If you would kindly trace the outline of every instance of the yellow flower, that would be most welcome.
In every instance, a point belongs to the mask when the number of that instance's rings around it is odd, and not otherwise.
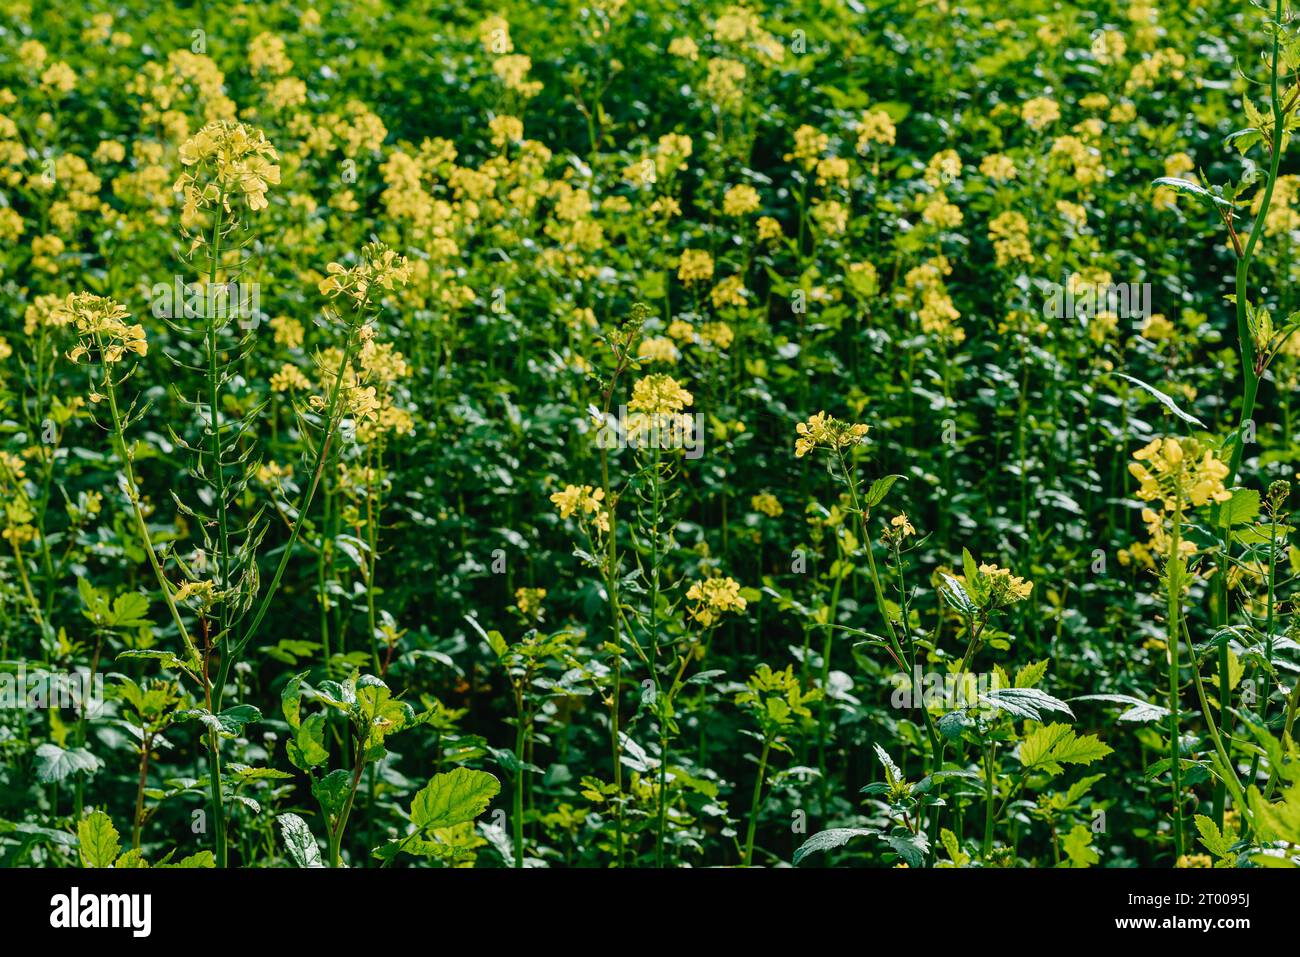
[[[548,591],[543,588],[531,588],[523,587],[516,590],[515,595],[515,602],[519,612],[526,618],[535,619],[540,618],[541,604]]]
[[[862,424],[853,424],[841,421],[829,416],[823,411],[810,417],[807,422],[797,424],[796,431],[795,457],[800,457],[820,447],[836,451],[857,445],[864,439],[869,430],[869,426]]]
[[[327,266],[327,276],[319,284],[320,293],[330,298],[346,295],[360,307],[373,301],[372,291],[376,287],[385,290],[392,290],[399,285],[405,285],[411,277],[411,268],[407,260],[382,243],[371,243],[363,247],[360,263],[356,266],[346,267],[334,261]]]
[[[758,237],[760,241],[769,242],[784,238],[784,233],[779,221],[771,217],[764,216],[757,221]]]
[[[1021,111],[1021,118],[1030,128],[1037,131],[1042,129],[1059,119],[1061,115],[1059,107],[1055,101],[1046,97],[1037,97],[1024,102]]]
[[[512,143],[516,143],[523,139],[524,129],[522,121],[512,116],[497,116],[489,121],[489,128],[493,145],[500,149]]]
[[[1016,177],[1017,169],[1013,160],[1004,154],[995,153],[985,156],[982,160],[980,166],[980,173],[991,180],[998,182],[1006,182]]]
[[[915,535],[916,531],[905,512],[900,514],[892,518],[890,524],[896,530],[896,534],[903,538]]]
[[[699,54],[699,47],[692,38],[684,36],[678,36],[671,40],[668,47],[668,53],[673,56],[692,61],[698,60]]]
[[[594,516],[594,524],[601,532],[609,532],[608,513],[603,504],[605,490],[586,485],[578,486],[569,484],[560,492],[553,493],[549,500],[558,508],[562,519],[566,519],[576,514],[584,521],[588,515]]]
[[[806,124],[801,126],[794,132],[795,145],[793,151],[783,157],[788,161],[794,160],[801,164],[805,169],[812,169],[828,148],[829,144],[829,136],[812,126]]]
[[[230,200],[234,195],[242,198],[250,210],[266,209],[269,205],[266,196],[268,186],[280,183],[280,168],[276,163],[279,155],[260,130],[235,121],[217,120],[207,124],[179,148],[182,165],[195,169],[180,175],[173,188],[185,197],[185,212],[189,217],[197,210],[210,208],[219,201],[227,213],[231,211]]]
[[[689,283],[711,279],[714,272],[714,261],[711,255],[705,250],[688,249],[683,252],[679,265],[678,278],[684,282]]]
[[[686,595],[687,600],[693,603],[687,612],[689,618],[698,622],[705,628],[717,623],[723,613],[743,611],[747,605],[746,599],[740,595],[740,584],[733,579],[726,577],[704,579],[693,583],[689,588]]]
[[[279,393],[294,390],[305,391],[310,389],[311,384],[305,375],[298,367],[291,364],[284,364],[281,369],[272,375],[270,382],[270,388],[275,392]]]
[[[928,163],[923,177],[928,185],[935,189],[940,189],[960,177],[963,167],[960,157],[954,150],[948,149],[935,154]]]
[[[98,352],[100,361],[106,365],[120,362],[129,352],[143,357],[147,352],[147,343],[143,325],[128,325],[123,321],[130,316],[125,307],[111,299],[87,293],[75,293],[69,295],[57,309],[62,314],[56,325],[74,324],[79,337],[78,343],[68,355],[70,361],[77,362]]]
[[[760,197],[756,189],[746,184],[739,184],[728,189],[723,198],[723,214],[730,217],[740,217],[756,211],[760,205]]]
[[[672,339],[665,337],[656,337],[643,340],[639,350],[640,356],[643,360],[651,362],[660,362],[673,364],[678,361],[680,354]]]
[[[1232,497],[1223,483],[1228,474],[1228,467],[1214,455],[1213,451],[1193,439],[1157,438],[1135,453],[1128,469],[1139,482],[1137,497],[1146,502],[1159,500],[1166,512],[1175,512],[1181,503],[1199,507],[1211,502],[1223,502]]]
[[[655,415],[679,413],[693,402],[693,395],[686,390],[672,377],[666,374],[651,374],[636,381],[633,387],[633,396],[628,405],[629,410],[635,412],[643,412]]]
[[[751,498],[751,507],[755,510],[770,517],[779,517],[783,512],[783,508],[777,498],[770,493],[761,493]]]
[[[858,153],[863,154],[868,152],[872,144],[894,145],[896,138],[896,127],[890,115],[885,110],[877,109],[864,113],[858,128],[858,136],[856,147]]]

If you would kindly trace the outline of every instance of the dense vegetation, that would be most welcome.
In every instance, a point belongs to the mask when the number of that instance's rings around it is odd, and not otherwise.
[[[1300,103],[1298,33],[1284,2],[789,2],[416,4],[385,0],[243,3],[177,8],[136,0],[57,5],[8,0],[0,16],[0,663],[0,862],[12,866],[1250,866],[1300,863],[1296,573],[1290,511],[1300,451],[1293,434],[1300,187],[1288,150]]]

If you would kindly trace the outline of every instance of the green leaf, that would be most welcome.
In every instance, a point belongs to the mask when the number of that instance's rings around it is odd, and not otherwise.
[[[286,744],[286,753],[295,767],[305,770],[318,766],[328,759],[328,750],[324,747],[326,721],[323,712],[310,715],[296,730],[293,739]]]
[[[350,789],[351,772],[345,769],[336,769],[323,777],[313,781],[311,788],[313,794],[331,819],[335,818],[345,803]]]
[[[1051,711],[1064,713],[1074,717],[1068,705],[1056,698],[1036,688],[999,688],[979,696],[979,700],[986,705],[1005,711],[1017,718],[1040,721],[1042,712]]]
[[[885,750],[880,744],[876,743],[873,746],[877,756],[885,770],[886,774],[887,783],[892,787],[899,783],[903,782],[905,779],[901,771]]]
[[[952,863],[958,867],[964,867],[972,861],[970,856],[962,851],[959,840],[951,830],[943,828],[940,833],[940,839]]]
[[[1040,769],[1054,775],[1061,772],[1064,764],[1089,764],[1112,753],[1112,749],[1093,735],[1078,736],[1067,724],[1053,723],[1038,728],[1027,734],[1021,742],[1018,753],[1020,761],[1026,769]]]
[[[942,574],[943,582],[941,593],[953,608],[967,618],[973,617],[977,613],[978,608],[970,597],[962,583],[952,576],[947,574]]]
[[[1222,833],[1212,819],[1205,815],[1196,815],[1194,821],[1200,836],[1200,843],[1216,857],[1227,858],[1232,856],[1230,849],[1233,841]]]
[[[1088,828],[1080,824],[1076,824],[1069,833],[1064,836],[1062,844],[1068,859],[1070,867],[1083,868],[1090,867],[1100,861],[1100,855],[1091,847],[1092,835]]]
[[[864,837],[878,834],[877,829],[859,828],[834,828],[815,834],[806,840],[795,852],[793,858],[793,863],[796,867],[810,854],[827,850],[842,846],[855,837]]]
[[[865,503],[868,508],[874,507],[882,502],[896,481],[906,477],[896,474],[889,474],[873,481],[865,497]]]
[[[148,625],[146,617],[149,607],[149,601],[144,595],[134,592],[126,592],[116,597],[113,602],[112,610],[108,617],[108,625],[120,629],[135,628]]]
[[[279,814],[276,819],[280,826],[282,838],[290,855],[298,867],[303,868],[323,867],[323,862],[319,847],[309,827],[301,817],[291,813]]]
[[[120,848],[119,835],[108,815],[101,811],[93,811],[79,822],[77,828],[82,866],[93,868],[109,868],[117,858]]]
[[[1152,185],[1168,187],[1178,193],[1188,195],[1208,203],[1229,209],[1235,208],[1236,204],[1201,185],[1181,178],[1165,176],[1154,180]]]
[[[485,631],[473,615],[464,615],[465,619],[478,634],[498,658],[503,658],[508,652],[509,646],[499,631]]]
[[[1226,502],[1214,505],[1211,511],[1213,525],[1217,527],[1244,525],[1254,520],[1260,513],[1261,499],[1260,494],[1256,489],[1236,488],[1231,491],[1231,498]]]
[[[1169,710],[1161,705],[1147,702],[1135,697],[1119,694],[1095,694],[1075,697],[1070,701],[1103,701],[1124,704],[1130,707],[1119,716],[1120,721],[1147,722],[1162,720],[1169,716]]]
[[[156,660],[162,668],[167,669],[190,670],[184,661],[170,651],[149,649],[145,650],[135,649],[122,652],[116,656],[116,660]]]
[[[236,705],[215,715],[204,709],[190,709],[177,712],[177,718],[181,720],[196,720],[223,738],[235,738],[241,733],[245,725],[261,720],[262,714],[256,707],[249,705]]]
[[[291,728],[297,729],[301,722],[301,700],[303,693],[303,683],[308,673],[304,671],[291,677],[286,684],[281,694],[281,707],[283,715]]]
[[[424,788],[415,795],[411,807],[411,821],[417,827],[423,829],[442,828],[472,820],[484,811],[500,789],[500,783],[495,776],[487,772],[459,767],[449,772],[435,775]]]
[[[883,839],[911,868],[918,868],[923,866],[925,858],[929,851],[929,843],[927,835],[922,831],[915,833],[904,827],[896,827]]]
[[[1136,378],[1120,372],[1116,372],[1112,374],[1137,386],[1155,398],[1169,411],[1183,421],[1202,429],[1208,428],[1203,422],[1182,410],[1169,396],[1159,390]]]
[[[1050,663],[1050,658],[1026,665],[1020,668],[1017,673],[1014,682],[1015,688],[1033,687],[1045,674]]]
[[[36,751],[36,778],[43,783],[51,783],[61,781],[76,773],[95,774],[102,766],[102,762],[85,748],[76,748],[67,750],[49,742],[39,745]]]

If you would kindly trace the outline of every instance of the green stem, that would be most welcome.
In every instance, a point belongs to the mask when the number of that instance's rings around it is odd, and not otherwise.
[[[747,867],[752,864],[753,851],[758,817],[762,795],[762,787],[764,782],[767,763],[771,747],[771,740],[765,737],[759,761],[758,770],[753,791],[745,846],[742,865]]]

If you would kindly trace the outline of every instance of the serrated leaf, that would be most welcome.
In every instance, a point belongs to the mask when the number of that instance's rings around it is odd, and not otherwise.
[[[824,851],[841,846],[856,837],[872,836],[878,834],[877,829],[859,828],[834,828],[812,835],[796,850],[793,856],[793,863],[796,867],[810,854]]]
[[[1158,704],[1147,702],[1135,697],[1121,694],[1096,694],[1073,697],[1070,701],[1100,701],[1124,704],[1130,707],[1119,716],[1120,721],[1146,722],[1162,720],[1169,716],[1169,710],[1165,707]]]
[[[39,745],[35,752],[37,779],[43,783],[51,783],[61,781],[76,773],[95,774],[102,766],[102,762],[85,748],[64,749],[55,744],[49,742]]]
[[[1071,867],[1084,868],[1092,866],[1100,861],[1100,855],[1091,847],[1093,835],[1090,830],[1081,824],[1077,824],[1062,838],[1062,845]]]
[[[1224,835],[1212,819],[1205,815],[1195,815],[1194,821],[1200,836],[1200,843],[1216,857],[1226,858],[1231,856],[1232,840]]]
[[[1026,735],[1021,742],[1018,752],[1020,761],[1026,769],[1040,769],[1052,774],[1060,773],[1064,764],[1089,764],[1112,753],[1112,749],[1093,735],[1078,736],[1067,724],[1053,723],[1035,729]]]
[[[417,827],[423,829],[442,828],[472,820],[484,811],[500,789],[500,783],[496,777],[488,772],[458,767],[449,772],[435,775],[424,788],[415,795],[411,807],[411,821]]]
[[[1013,685],[1018,688],[1027,687],[1033,687],[1045,674],[1050,663],[1050,659],[1042,659],[1044,660],[1023,666],[1017,672]]]
[[[1005,711],[1016,718],[1039,721],[1043,712],[1048,711],[1063,713],[1075,717],[1066,703],[1036,688],[1000,688],[980,695],[979,700],[986,705]]]
[[[93,811],[78,822],[77,830],[81,862],[84,867],[97,868],[109,868],[117,858],[120,848],[119,834],[108,815],[101,811]]]
[[[281,834],[288,851],[298,867],[303,868],[324,867],[319,847],[309,827],[300,816],[290,813],[282,813],[276,818],[281,830]]]

